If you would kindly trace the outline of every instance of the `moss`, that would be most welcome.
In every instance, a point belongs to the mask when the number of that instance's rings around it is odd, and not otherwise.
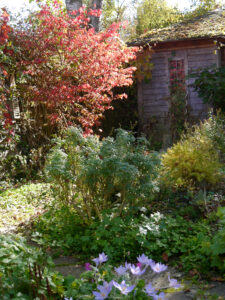
[[[155,29],[148,32],[142,35],[134,41],[129,44],[132,45],[140,45],[138,46],[145,45],[151,43],[182,40],[191,39],[204,38],[221,37],[225,37],[225,10],[217,10],[219,11],[208,12],[207,14],[179,23],[173,25],[165,28]]]

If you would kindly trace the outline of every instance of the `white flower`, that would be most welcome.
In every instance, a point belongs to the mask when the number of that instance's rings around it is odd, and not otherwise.
[[[147,209],[144,207],[142,207],[141,206],[140,211],[145,213],[146,211],[147,213]]]
[[[145,235],[147,234],[147,230],[144,228],[140,226],[139,229],[140,234]]]

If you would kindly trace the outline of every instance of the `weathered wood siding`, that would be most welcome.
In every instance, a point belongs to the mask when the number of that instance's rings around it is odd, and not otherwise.
[[[168,61],[171,59],[184,59],[185,69],[185,74],[187,75],[199,68],[204,68],[219,64],[219,59],[217,54],[215,54],[216,46],[207,46],[209,47],[183,49],[162,51],[157,51],[153,53],[151,61],[154,65],[152,73],[152,79],[147,83],[143,82],[139,84],[138,91],[139,111],[140,121],[143,126],[151,122],[152,117],[156,117],[163,122],[163,121],[168,124],[168,116],[170,92],[169,89],[169,74]],[[208,106],[204,104],[190,85],[193,83],[194,79],[187,79],[186,83],[188,95],[188,102],[190,109],[190,115],[194,117],[204,118],[207,114]]]
[[[216,51],[216,46],[212,47],[208,47],[197,49],[187,49],[188,71],[188,73],[193,73],[196,69],[210,67],[214,65],[219,65],[219,56]],[[190,78],[192,79],[188,79],[188,92],[189,102],[191,109],[191,116],[196,117],[201,119],[206,117],[208,112],[209,106],[203,103],[202,99],[199,98],[198,93],[194,91],[194,90],[191,86],[195,80],[194,78]]]
[[[168,85],[167,58],[164,52],[160,52],[158,53],[154,53],[152,57],[151,61],[154,65],[152,72],[152,77],[148,83],[143,82],[139,84],[139,111],[142,124],[147,124],[153,116],[161,117],[161,118],[166,116],[168,112],[168,103],[169,89]]]

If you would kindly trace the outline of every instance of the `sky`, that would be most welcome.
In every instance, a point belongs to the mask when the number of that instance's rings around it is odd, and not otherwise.
[[[23,7],[30,7],[31,5],[29,2],[29,0],[0,0],[0,7],[4,7],[5,6],[9,8],[10,10],[11,11],[16,13],[20,11],[22,8]],[[168,3],[173,6],[177,6],[178,8],[182,10],[190,8],[191,0],[167,0]],[[225,0],[220,1],[225,4]]]
[[[11,11],[16,13],[20,11],[22,7],[27,6],[25,7],[29,7],[32,4],[29,4],[29,0],[0,0],[0,7],[4,7],[5,6],[9,8],[10,10]],[[167,2],[173,6],[177,4],[178,7],[183,10],[183,9],[191,7],[190,6],[190,4],[191,0],[167,0]]]

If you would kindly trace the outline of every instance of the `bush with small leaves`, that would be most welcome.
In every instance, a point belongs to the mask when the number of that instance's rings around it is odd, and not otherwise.
[[[203,186],[207,186],[214,185],[222,179],[222,172],[221,174],[222,165],[219,159],[219,154],[214,142],[209,133],[212,126],[212,120],[204,120],[199,126],[196,126],[185,135],[182,138],[179,142],[175,144],[162,155],[162,178],[164,179],[164,183],[178,187],[195,188],[200,188]]]
[[[117,130],[117,134],[115,139],[109,137],[101,141],[95,136],[90,135],[85,137],[80,129],[74,128],[67,129],[64,139],[58,139],[55,146],[48,159],[46,167],[46,174],[48,178],[53,184],[55,192],[56,198],[62,203],[73,206],[76,211],[84,220],[89,221],[96,215],[100,220],[102,217],[102,211],[115,206],[119,206],[119,215],[127,204],[132,206],[138,203],[147,201],[154,199],[154,193],[157,189],[157,169],[159,165],[159,158],[157,153],[153,152],[149,153],[147,140],[143,138],[135,138],[132,134],[121,129]]]

